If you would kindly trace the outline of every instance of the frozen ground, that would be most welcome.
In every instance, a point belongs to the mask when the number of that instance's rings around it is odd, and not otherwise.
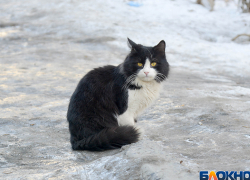
[[[240,33],[250,33],[250,14],[240,14],[234,3],[225,4],[224,1],[216,1],[215,11],[211,12],[189,0],[143,0],[143,6],[137,8],[128,6],[125,1],[99,0],[93,1],[61,0],[0,0],[0,106],[1,110],[0,125],[0,179],[45,179],[128,180],[143,179],[154,180],[158,179],[171,180],[183,179],[188,180],[198,179],[200,170],[239,170],[250,170],[250,47],[249,40],[243,37],[234,42],[230,40]],[[101,152],[71,151],[66,114],[69,99],[81,77],[94,67],[110,64],[116,65],[122,62],[129,50],[126,44],[127,36],[138,43],[151,46],[164,39],[167,45],[166,52],[172,70],[159,100],[139,119],[138,123],[145,131],[143,139],[137,143],[126,146],[119,150]]]

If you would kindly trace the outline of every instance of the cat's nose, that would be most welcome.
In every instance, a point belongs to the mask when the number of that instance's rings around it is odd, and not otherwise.
[[[146,75],[147,76],[149,72],[144,72]]]

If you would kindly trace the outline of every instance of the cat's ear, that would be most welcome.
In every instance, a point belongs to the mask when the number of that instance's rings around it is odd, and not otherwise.
[[[155,50],[153,51],[161,52],[165,54],[165,47],[166,45],[164,40],[160,41],[156,46],[155,45],[153,49]]]
[[[131,50],[135,50],[135,52],[138,46],[137,44],[128,38],[127,37],[128,41],[128,45]]]

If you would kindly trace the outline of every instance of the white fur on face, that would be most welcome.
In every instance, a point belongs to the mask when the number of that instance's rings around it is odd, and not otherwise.
[[[157,74],[156,70],[150,66],[150,62],[147,58],[146,61],[144,65],[143,69],[140,70],[137,76],[140,80],[145,81],[151,81],[155,79],[155,77]]]

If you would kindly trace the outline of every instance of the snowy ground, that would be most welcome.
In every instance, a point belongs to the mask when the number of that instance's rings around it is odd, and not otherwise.
[[[195,0],[143,0],[143,6],[137,8],[129,6],[123,0],[99,0],[93,1],[61,0],[0,0],[0,106],[1,110],[0,125],[0,179],[75,179],[104,180],[167,179],[198,179],[200,170],[239,170],[250,170],[250,58],[250,40],[243,37],[233,42],[232,38],[241,33],[250,33],[250,14],[241,14],[234,3],[225,4],[224,1],[216,1],[215,10],[211,12],[202,6],[195,4]],[[167,45],[166,51],[171,70],[169,78],[165,84],[161,98],[138,120],[138,126],[143,127],[145,133],[143,139],[137,143],[126,146],[119,150],[101,152],[71,151],[66,114],[69,99],[81,77],[92,68],[108,64],[116,65],[122,62],[129,50],[126,43],[127,36],[137,43],[150,46],[155,45],[164,38]]]

